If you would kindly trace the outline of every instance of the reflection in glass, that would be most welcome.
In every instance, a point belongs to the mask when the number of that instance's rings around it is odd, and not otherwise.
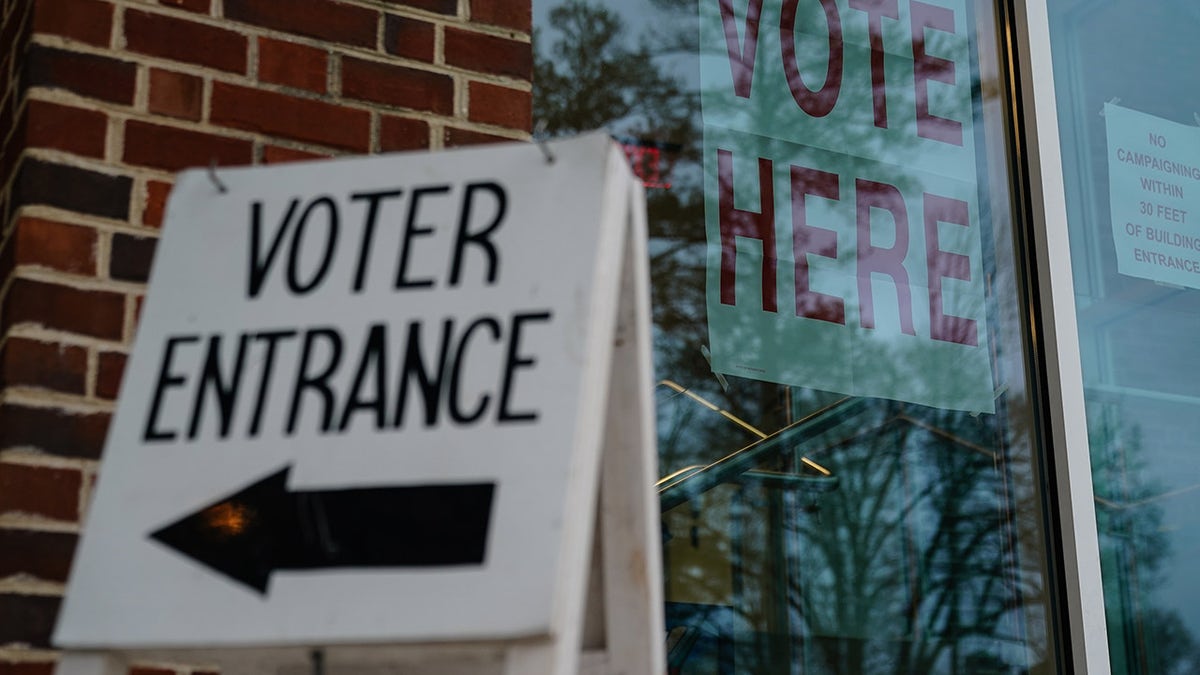
[[[967,3],[956,45],[925,44],[933,55],[959,48],[970,95],[963,141],[973,153],[954,190],[973,205],[982,252],[972,261],[985,290],[977,343],[988,345],[982,371],[992,381],[985,413],[843,394],[836,387],[790,386],[714,372],[708,317],[712,279],[706,221],[706,137],[716,109],[701,109],[701,60],[714,49],[701,43],[701,12],[735,6],[742,16],[754,1],[636,0],[609,3],[535,2],[535,119],[552,135],[605,127],[628,146],[658,148],[663,159],[648,188],[657,408],[667,624],[664,631],[671,674],[1050,673],[1059,669],[1039,438],[1032,412],[1021,260],[1012,222],[1009,159],[995,10],[989,3]],[[889,66],[888,85],[907,82],[908,94],[887,89],[889,134],[873,136],[875,85],[865,69],[845,95],[866,104],[863,120],[805,136],[792,95],[758,109],[755,125],[787,140],[774,175],[789,176],[788,154],[844,163],[845,172],[874,171],[900,190],[913,192],[913,228],[920,229],[921,185],[948,184],[936,158],[923,155],[917,137],[911,50],[908,65]],[[923,361],[883,339],[871,347],[872,378],[890,377],[914,389],[944,387],[963,372],[953,361]],[[821,350],[751,325],[734,327],[740,350],[773,351],[795,368],[820,379],[840,366],[813,353],[839,354],[838,337],[821,337]],[[797,34],[822,33],[826,7],[835,5],[847,29],[858,31],[859,59],[871,58],[864,1],[794,2]],[[811,288],[851,299],[860,287],[853,265],[813,253],[807,261],[823,275],[844,266],[847,285]],[[882,18],[882,47],[893,52],[896,39],[911,40],[910,5],[931,5],[900,0],[898,19]],[[790,256],[791,222],[785,182],[775,203]],[[870,162],[837,152],[869,137],[878,145]],[[803,43],[797,42],[806,80],[816,89],[820,78]],[[946,116],[945,89],[933,83],[929,105]],[[758,182],[752,151],[734,169]],[[794,261],[787,259],[779,284],[795,288]],[[753,263],[737,273],[757,281],[762,267]],[[839,242],[838,258],[855,255],[854,242]],[[844,308],[857,324],[861,308],[851,300]],[[946,305],[946,314],[968,315],[972,308]],[[942,225],[945,249],[956,231]],[[759,136],[765,154],[776,142]],[[723,40],[716,54],[728,60]]]
[[[1200,434],[1200,343],[1194,336],[1200,321],[1200,283],[1181,287],[1166,266],[1138,276],[1118,272],[1118,232],[1114,214],[1138,210],[1139,201],[1153,205],[1139,226],[1197,233],[1192,217],[1160,212],[1157,206],[1200,210],[1200,187],[1195,180],[1146,167],[1135,170],[1134,190],[1110,190],[1110,145],[1122,132],[1101,115],[1106,103],[1121,106],[1146,127],[1138,137],[1170,127],[1179,143],[1200,143],[1195,69],[1178,64],[1194,63],[1200,52],[1195,36],[1200,29],[1200,7],[1191,2],[1137,2],[1133,0],[1053,0],[1049,5],[1078,321],[1112,672],[1119,674],[1179,674],[1200,672],[1200,577],[1193,571],[1200,546],[1200,467],[1196,441]],[[1147,249],[1157,246],[1143,238],[1136,244]],[[1181,187],[1161,191],[1159,181]],[[1194,250],[1169,251],[1196,258]]]

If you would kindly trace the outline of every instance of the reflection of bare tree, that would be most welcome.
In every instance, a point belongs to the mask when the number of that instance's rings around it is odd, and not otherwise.
[[[672,542],[676,559],[671,574],[687,572],[692,602],[722,603],[738,613],[730,631],[746,649],[738,651],[738,671],[779,672],[787,662],[804,664],[804,672],[869,673],[1014,672],[1002,663],[1031,672],[1049,672],[1045,576],[1040,550],[1022,551],[1017,542],[1037,539],[1041,511],[1029,486],[1033,472],[990,419],[878,401],[868,403],[859,414],[840,420],[835,429],[801,439],[788,450],[760,457],[761,466],[781,468],[802,453],[835,470],[839,488],[834,492],[774,489],[745,475],[730,475],[729,482],[667,513],[668,522],[682,514],[692,526],[691,541]],[[719,556],[734,579],[721,579],[705,556]],[[674,528],[673,537],[686,537],[686,530]]]
[[[556,39],[544,50],[539,40],[534,65],[534,116],[549,134],[555,135],[609,128],[612,132],[679,142],[692,137],[694,97],[685,92],[680,79],[654,67],[655,54],[647,43],[635,48],[627,44],[626,28],[620,16],[598,4],[593,5],[581,0],[570,0],[549,10],[549,28],[556,32]],[[535,36],[536,41],[546,29],[540,27]]]
[[[804,673],[996,673],[1052,671],[1045,633],[1047,590],[1040,551],[1022,551],[1017,543],[1037,533],[1041,510],[1017,484],[1028,481],[1031,468],[995,449],[1003,440],[991,419],[876,400],[818,435],[764,460],[764,465],[780,467],[802,454],[836,470],[837,490],[830,492],[778,488],[743,477],[675,511],[702,508],[723,514],[711,520],[726,526],[722,532],[701,531],[695,536],[716,538],[734,577],[718,590],[721,581],[700,558],[690,567],[692,582],[711,586],[691,600],[723,601],[736,611],[736,639],[753,647],[737,651],[738,672],[780,672],[787,663],[802,664]],[[712,542],[694,542],[675,545],[675,557],[712,555]]]
[[[1180,674],[1200,672],[1200,647],[1177,611],[1163,607],[1156,596],[1164,581],[1163,574],[1171,559],[1170,538],[1163,526],[1163,514],[1159,498],[1164,489],[1144,480],[1145,470],[1140,429],[1124,427],[1120,408],[1095,401],[1089,403],[1089,438],[1097,513],[1110,648],[1115,672]]]
[[[989,419],[887,403],[876,412],[881,419],[829,449],[846,457],[837,463],[841,473],[855,476],[843,489],[823,500],[822,516],[829,511],[833,525],[801,527],[800,535],[819,555],[837,562],[826,566],[842,576],[821,595],[806,594],[809,629],[819,635],[850,635],[856,640],[818,640],[819,652],[829,672],[878,672],[919,673],[964,672],[967,660],[991,659],[1012,664],[1014,651],[1028,649],[1021,612],[1044,601],[1040,566],[1022,569],[1017,558],[1014,517],[1023,510],[1006,503],[1005,461],[996,453]],[[843,597],[836,615],[830,616],[826,599],[834,593]],[[1027,654],[1017,662],[1030,667],[1041,655]]]

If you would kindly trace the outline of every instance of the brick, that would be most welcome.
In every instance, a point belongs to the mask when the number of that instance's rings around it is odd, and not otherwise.
[[[55,667],[55,662],[10,662],[0,661],[0,675],[54,675]]]
[[[0,578],[21,574],[25,574],[41,580],[53,582],[66,582],[78,539],[77,535],[66,533],[0,529]],[[5,664],[0,663],[0,675],[11,671],[5,670]]]
[[[118,396],[128,356],[119,352],[105,352],[99,352],[97,364],[97,373],[95,389],[96,396],[114,401]]]
[[[432,63],[435,55],[435,28],[431,23],[417,19],[392,15],[388,15],[385,20],[384,49],[391,55]]]
[[[203,100],[203,80],[195,76],[167,70],[152,68],[149,75],[149,85],[148,108],[151,113],[182,119],[197,121],[201,120]]]
[[[80,491],[83,479],[80,470],[24,465],[0,461],[0,514],[19,513],[66,521],[78,521],[80,514],[79,509]]]
[[[55,149],[87,157],[104,158],[107,130],[107,117],[101,112],[38,100],[28,100],[23,122],[26,147]]]
[[[469,118],[473,121],[527,131],[531,130],[532,120],[532,96],[530,92],[479,82],[470,82],[469,87]]]
[[[515,77],[530,81],[532,74],[532,49],[530,44],[493,36],[448,27],[445,32],[444,51],[447,64],[483,73]]]
[[[514,29],[528,33],[531,29],[531,10],[532,6],[530,0],[471,0],[471,20],[474,22]]]
[[[109,275],[112,279],[144,283],[149,280],[150,271],[158,239],[151,237],[137,237],[121,233],[115,233],[112,237]]]
[[[444,143],[446,147],[452,147],[467,146],[500,142],[512,142],[514,139],[486,133],[471,130],[452,127],[446,127],[444,134]]]
[[[224,0],[224,14],[227,19],[312,38],[363,47],[375,48],[379,12],[352,5],[326,0],[290,0],[284,3],[277,0]]]
[[[28,386],[81,395],[86,394],[87,362],[87,350],[78,346],[53,343],[11,336],[0,350],[0,386]]]
[[[327,89],[328,57],[326,51],[307,46],[268,38],[260,37],[258,41],[259,49],[259,58],[258,75],[260,81],[303,89],[323,94]]]
[[[214,161],[221,166],[250,164],[253,159],[253,145],[251,141],[225,137],[133,120],[126,123],[124,153],[123,158],[126,163],[172,171],[178,171],[187,167],[206,166]]]
[[[22,323],[40,324],[47,328],[96,337],[101,339],[120,340],[123,336],[125,295],[108,291],[84,290],[56,284],[19,278],[13,281],[3,308],[3,326],[7,327]]]
[[[380,130],[379,139],[381,152],[422,149],[429,148],[429,127],[427,123],[421,120],[387,116],[382,116],[380,123]]]
[[[0,597],[0,645],[8,643],[22,643],[35,648],[49,648],[51,635],[61,602],[60,598],[51,596],[25,595],[4,592]]]
[[[125,12],[124,27],[127,49],[144,54],[236,73],[246,73],[248,41],[243,35],[221,28],[171,16],[129,9]]]
[[[448,115],[453,114],[453,81],[449,76],[390,64],[344,57],[342,68],[342,92],[344,97]]]
[[[134,63],[92,54],[82,54],[34,44],[29,46],[24,63],[25,82],[28,86],[64,89],[82,96],[124,105],[132,104],[135,90],[136,67]]]
[[[324,102],[216,82],[213,87],[210,121],[214,124],[349,150],[364,152],[369,148],[370,113]]]
[[[33,21],[33,32],[61,36],[96,46],[105,47],[110,44],[114,11],[111,3],[92,0],[36,0]]]
[[[172,187],[172,183],[152,180],[147,182],[146,189],[146,195],[142,210],[142,225],[156,228],[161,227],[165,211],[166,202]]]
[[[76,212],[121,220],[128,219],[132,179],[126,176],[116,176],[42,160],[27,158],[21,163],[14,186],[12,209],[24,205],[42,204]]]
[[[93,228],[67,224],[45,219],[30,217],[22,217],[17,220],[15,231],[15,264],[42,266],[70,273],[94,275],[96,271],[96,255],[97,235]]]
[[[458,0],[382,0],[386,3],[407,8],[415,8],[440,14],[453,16],[457,14]]]
[[[276,164],[299,161],[328,158],[328,154],[317,153],[278,146],[270,145],[264,147],[263,156],[263,164]]]
[[[0,448],[29,447],[57,456],[90,459],[98,459],[101,455],[111,415],[105,413],[73,414],[59,409],[35,408],[12,403],[2,403],[0,407]]]
[[[170,7],[174,7],[201,14],[208,14],[211,9],[211,0],[159,0],[159,4]]]

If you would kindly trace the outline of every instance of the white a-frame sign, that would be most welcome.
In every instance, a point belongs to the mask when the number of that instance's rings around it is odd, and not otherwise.
[[[135,659],[214,663],[229,672],[342,672],[651,673],[663,670],[659,541],[653,441],[644,196],[617,147],[602,133],[543,145],[515,144],[429,154],[404,154],[180,175],[172,195],[144,310],[54,642],[64,650],[59,673],[97,675]]]

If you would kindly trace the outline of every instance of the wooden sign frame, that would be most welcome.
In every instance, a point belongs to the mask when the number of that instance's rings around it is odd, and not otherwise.
[[[130,663],[182,663],[212,665],[229,674],[380,673],[472,673],[572,675],[662,672],[665,667],[660,535],[653,411],[647,234],[644,189],[632,176],[620,150],[610,140],[605,163],[602,226],[612,230],[602,237],[588,329],[592,339],[587,368],[599,376],[584,389],[568,491],[552,625],[546,635],[511,639],[388,643],[288,644],[141,646],[78,645],[56,636],[56,644],[64,649],[58,664],[57,675],[122,675]],[[524,152],[542,154],[552,163],[559,141],[541,148],[525,145]]]

